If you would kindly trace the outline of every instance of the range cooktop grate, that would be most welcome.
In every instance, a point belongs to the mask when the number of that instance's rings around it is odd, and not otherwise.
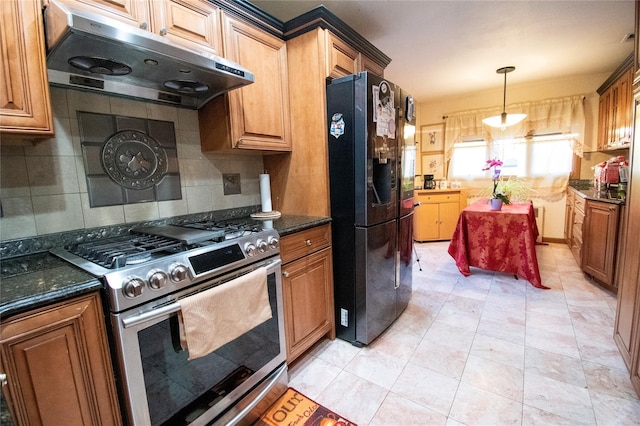
[[[159,252],[176,252],[185,250],[182,242],[159,236],[143,235],[127,235],[125,236],[77,244],[67,249],[74,254],[108,269],[115,269],[129,265],[145,262],[151,258],[154,253]]]

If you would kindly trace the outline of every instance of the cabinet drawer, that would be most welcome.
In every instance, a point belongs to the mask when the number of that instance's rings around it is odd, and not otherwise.
[[[454,202],[459,202],[460,198],[460,193],[431,194],[422,194],[418,193],[417,201],[424,203],[431,203]]]
[[[331,226],[327,224],[285,236],[281,238],[280,242],[282,263],[285,264],[291,261],[302,257],[326,247],[331,244]]]
[[[574,205],[575,209],[580,210],[580,212],[584,213],[585,211],[585,206],[586,200],[583,198],[579,196],[575,196],[574,203]]]

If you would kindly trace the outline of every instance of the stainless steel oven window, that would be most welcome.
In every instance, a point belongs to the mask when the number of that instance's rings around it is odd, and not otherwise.
[[[269,298],[273,314],[272,318],[205,357],[187,361],[188,353],[180,349],[177,327],[177,299],[214,285],[220,285],[234,277],[229,276],[210,281],[206,281],[191,289],[122,314],[112,314],[112,323],[119,350],[117,354],[123,383],[125,414],[132,425],[192,424],[200,424],[214,419],[229,408],[248,391],[284,363],[286,356],[284,333],[280,260],[272,260],[268,266],[267,277]],[[239,272],[244,273],[257,267],[253,266]]]

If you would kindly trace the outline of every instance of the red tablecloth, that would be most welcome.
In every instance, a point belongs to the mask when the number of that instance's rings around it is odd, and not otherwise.
[[[529,281],[534,287],[549,289],[542,284],[535,249],[538,233],[532,203],[503,205],[502,211],[491,211],[488,200],[482,199],[470,205],[462,211],[448,249],[448,253],[453,257],[460,272],[466,276],[470,275],[470,266],[478,267],[487,270],[511,273]]]

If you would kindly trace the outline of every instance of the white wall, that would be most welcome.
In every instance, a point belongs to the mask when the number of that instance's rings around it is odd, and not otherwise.
[[[583,157],[580,174],[580,179],[591,179],[591,166],[607,159],[608,155],[590,151],[595,151],[596,143],[599,96],[595,90],[609,77],[610,73],[603,73],[589,76],[577,76],[572,78],[530,83],[519,85],[512,85],[507,78],[507,105],[514,103],[555,98],[574,95],[582,95],[586,96],[585,105],[585,116],[586,124],[584,142],[587,154]],[[423,125],[443,122],[443,116],[447,114],[461,111],[491,107],[502,106],[503,88],[498,89],[458,95],[426,102],[417,102],[417,128]],[[533,199],[534,205],[539,206],[544,206],[544,224],[543,237],[557,239],[563,238],[564,230],[565,197],[560,200],[552,202]],[[419,168],[421,162],[417,161],[417,169],[416,174],[422,174]]]
[[[7,240],[73,230],[164,218],[180,215],[256,205],[260,203],[259,175],[264,168],[262,157],[258,155],[233,156],[201,152],[197,111],[97,94],[52,87],[51,94],[54,115],[55,137],[40,142],[34,146],[16,146],[0,145],[0,199],[3,215],[0,221],[0,239]],[[182,199],[176,200],[90,208],[76,112],[84,111],[161,120],[174,122],[175,126],[182,195]],[[241,173],[241,194],[224,195],[222,173]]]

